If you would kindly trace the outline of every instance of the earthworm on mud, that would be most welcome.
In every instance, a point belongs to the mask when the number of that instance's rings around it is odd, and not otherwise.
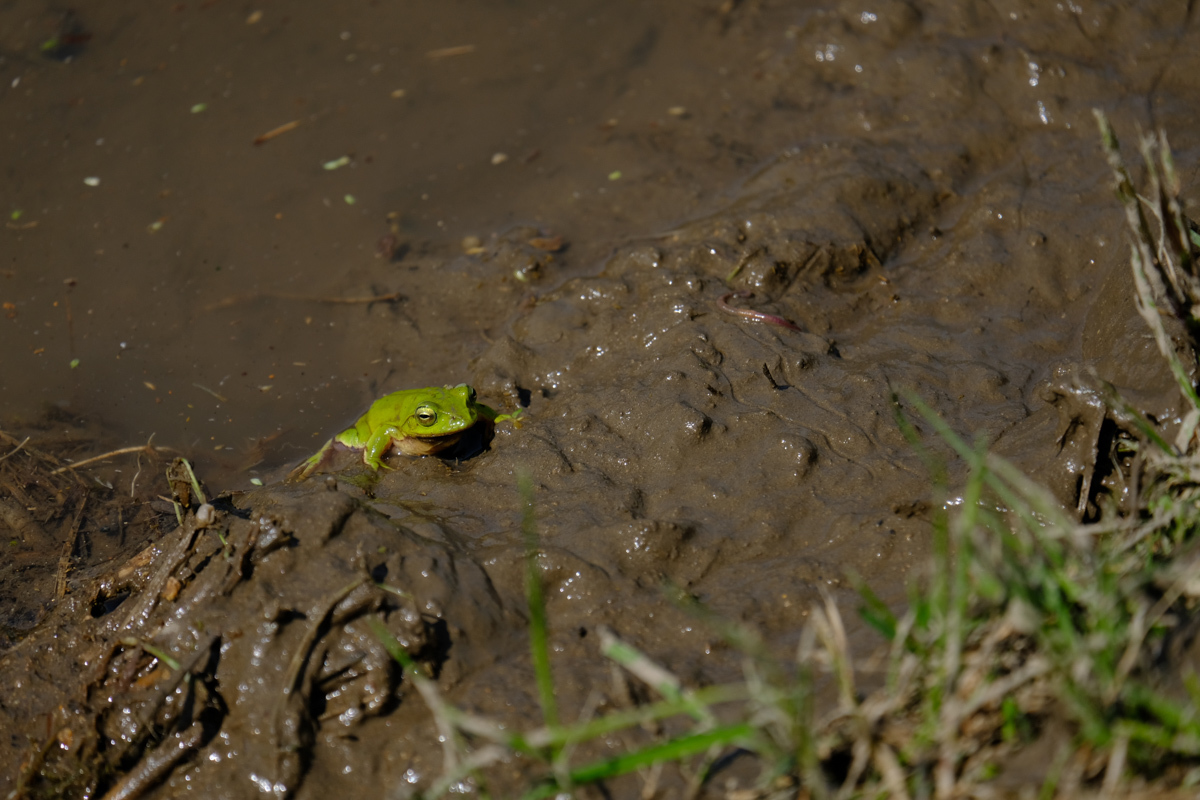
[[[730,298],[750,299],[754,296],[752,292],[742,291],[735,291],[723,295],[717,302],[718,307],[725,312],[741,316],[750,321],[776,325],[785,328],[798,331],[802,330],[799,326],[779,316],[758,311],[751,309],[734,307],[728,304]]]

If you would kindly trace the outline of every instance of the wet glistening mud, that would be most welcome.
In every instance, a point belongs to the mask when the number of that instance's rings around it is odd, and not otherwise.
[[[410,797],[443,775],[446,734],[375,625],[399,642],[449,703],[517,728],[542,720],[531,653],[521,475],[530,479],[559,707],[565,720],[646,701],[618,683],[597,647],[612,631],[696,687],[742,677],[743,655],[669,595],[679,589],[716,618],[747,625],[780,654],[796,652],[816,604],[842,607],[849,651],[865,659],[882,641],[854,615],[859,580],[895,609],[932,550],[935,519],[948,502],[896,417],[916,396],[968,441],[979,441],[1047,487],[1075,521],[1094,521],[1126,496],[1105,382],[1171,438],[1186,416],[1177,386],[1135,304],[1128,243],[1091,109],[1100,107],[1130,141],[1137,127],[1169,131],[1186,203],[1197,186],[1200,52],[1192,9],[1165,4],[637,2],[232,5],[212,0],[149,9],[119,2],[61,11],[30,0],[0,6],[0,105],[6,227],[0,265],[0,533],[0,795],[91,797],[315,797],[355,791]],[[428,458],[392,453],[378,472],[342,449],[299,482],[283,478],[381,397],[397,390],[470,384],[489,407],[520,416]],[[614,781],[609,796],[739,796],[757,772],[734,757],[700,787],[677,774]],[[1050,760],[1000,765],[1006,787],[1040,786]],[[514,796],[532,781],[517,765],[491,777],[494,796]],[[967,467],[951,459],[948,486],[962,485]]]

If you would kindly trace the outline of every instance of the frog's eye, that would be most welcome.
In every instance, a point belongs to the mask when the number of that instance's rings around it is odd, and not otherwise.
[[[473,387],[468,387],[468,391],[467,396],[469,402],[474,402],[476,399],[476,392]]]
[[[424,427],[432,426],[437,420],[437,411],[428,406],[421,406],[416,409],[415,416],[418,424]]]

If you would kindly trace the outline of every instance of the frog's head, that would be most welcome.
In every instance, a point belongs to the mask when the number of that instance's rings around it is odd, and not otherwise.
[[[424,389],[423,396],[416,398],[411,412],[403,422],[401,428],[405,436],[421,440],[444,439],[449,436],[457,440],[458,434],[474,425],[478,419],[475,389],[465,384],[454,387]]]

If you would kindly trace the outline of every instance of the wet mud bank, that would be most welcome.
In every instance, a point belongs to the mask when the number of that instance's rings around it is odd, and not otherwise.
[[[519,724],[538,716],[528,648],[519,473],[532,478],[553,649],[564,709],[619,703],[596,646],[608,626],[698,686],[739,674],[741,656],[663,596],[672,583],[723,618],[753,625],[781,652],[794,650],[815,602],[857,603],[846,575],[860,576],[893,606],[928,553],[937,502],[928,468],[895,423],[896,392],[914,392],[968,439],[976,437],[1044,483],[1079,520],[1124,494],[1099,375],[1172,436],[1181,416],[1177,390],[1134,306],[1126,243],[1090,110],[1103,107],[1121,131],[1162,126],[1170,132],[1187,197],[1194,194],[1199,90],[1195,20],[1173,5],[802,4],[749,1],[648,7],[642,4],[474,5],[438,12],[355,4],[336,19],[319,3],[255,15],[211,3],[119,15],[110,7],[80,10],[71,61],[46,60],[37,47],[63,20],[28,1],[0,9],[14,197],[1,273],[5,405],[58,467],[94,454],[50,441],[80,416],[106,421],[93,452],[148,439],[187,454],[221,497],[208,512],[162,485],[166,451],[132,452],[50,479],[11,441],[2,521],[12,557],[0,570],[0,794],[21,784],[30,795],[241,796],[425,789],[443,768],[436,724],[369,622],[382,623],[454,703]],[[299,485],[280,485],[287,471],[387,391],[465,382],[497,409],[525,409],[521,427],[499,426],[486,450],[466,460],[393,457],[377,476],[349,459]],[[852,623],[851,647],[864,654],[879,641]],[[170,95],[197,105],[160,113]]]
[[[83,695],[65,695],[50,713],[56,738],[28,754],[21,781],[30,796],[89,796],[100,788],[134,797],[153,787],[179,762],[208,765],[204,775],[193,774],[181,785],[210,796],[293,793],[305,774],[373,772],[401,729],[391,716],[400,700],[400,670],[365,621],[378,618],[431,674],[453,683],[453,669],[490,660],[486,652],[471,654],[476,641],[485,651],[497,632],[512,622],[494,599],[483,570],[448,547],[398,528],[337,491],[289,497],[276,495],[253,509],[204,510],[103,580],[79,585],[41,629],[5,653],[5,679],[23,690],[5,705],[9,716],[43,715],[40,699],[59,690],[59,682],[80,683]],[[361,734],[384,747],[365,749],[354,744]],[[447,670],[449,649],[455,650],[455,666]],[[197,762],[193,757],[200,748],[209,754]],[[376,779],[398,782],[400,774]]]

